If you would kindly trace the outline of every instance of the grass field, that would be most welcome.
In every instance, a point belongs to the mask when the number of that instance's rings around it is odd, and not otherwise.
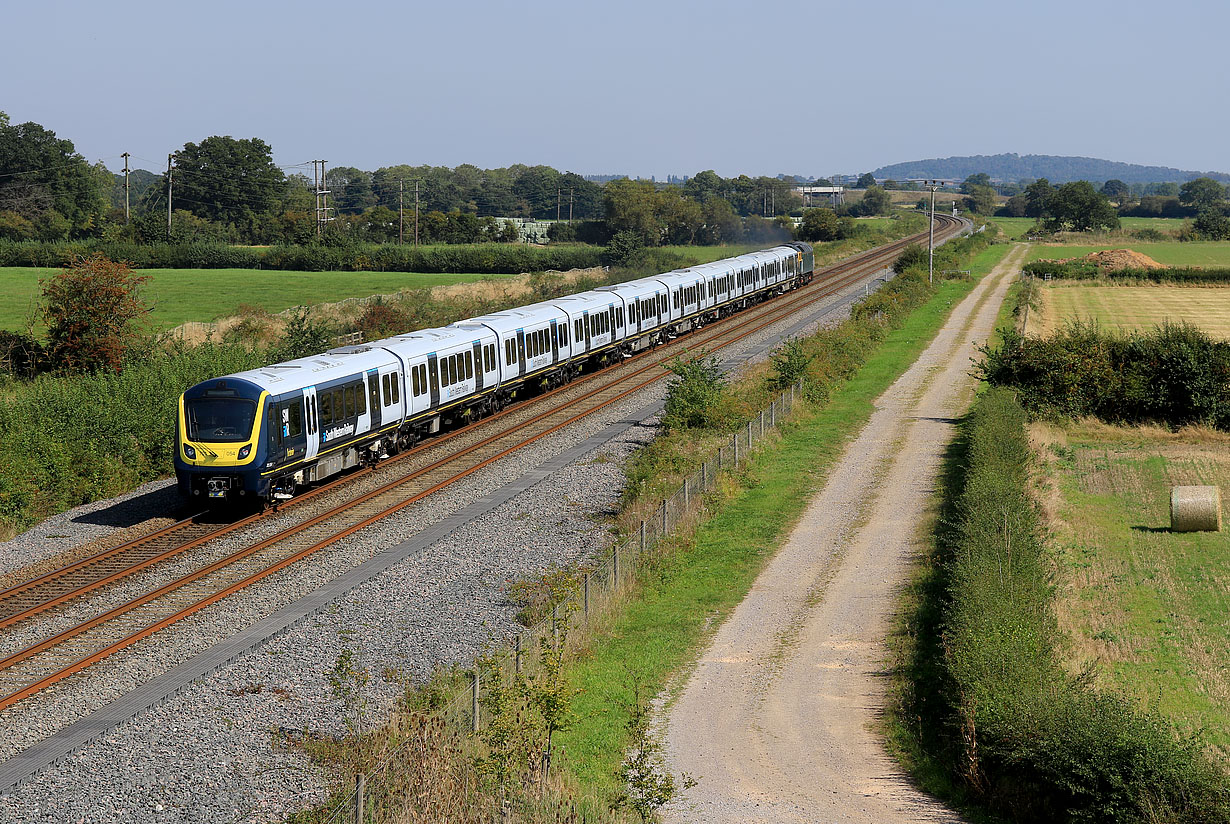
[[[247,269],[150,269],[139,272],[154,279],[146,285],[145,296],[154,306],[150,319],[154,329],[168,329],[189,321],[208,321],[236,314],[240,304],[255,305],[275,313],[296,306],[390,293],[402,290],[508,276],[473,274],[426,274],[383,272],[297,272]],[[12,267],[0,269],[0,329],[21,330],[35,306],[39,295],[38,280],[55,274],[57,270],[46,268]]]
[[[1093,320],[1106,329],[1149,330],[1166,320],[1187,322],[1204,330],[1215,338],[1230,340],[1230,287],[1116,286],[1101,286],[1063,283],[1048,285],[1039,292],[1042,306],[1030,315],[1027,333],[1036,335],[1050,333],[1072,320]]]
[[[1182,227],[1186,220],[1179,218],[1155,218],[1125,217],[1120,219],[1122,230],[1127,231],[1149,228],[1165,232],[1174,231]],[[1018,238],[1034,226],[1036,222],[1034,218],[1016,218],[996,217],[992,219],[1010,238]]]
[[[1170,533],[1169,528],[1169,492],[1171,485],[1214,484],[1230,490],[1230,435],[1198,430],[1175,434],[1153,429],[1116,428],[1094,423],[1061,428],[1035,423],[1032,437],[1047,459],[1047,475],[1052,484],[1047,506],[1059,570],[1058,615],[1074,642],[1070,658],[1073,670],[1095,662],[1101,675],[1121,689],[1174,719],[1180,729],[1202,729],[1223,758],[1230,756],[1230,615],[1230,533]]]
[[[1043,259],[1064,259],[1082,256],[1098,250],[1127,248],[1146,255],[1166,266],[1230,267],[1230,242],[1149,243],[1133,241],[1129,238],[1114,242],[1080,245],[1035,244],[1028,254],[1028,261]]]

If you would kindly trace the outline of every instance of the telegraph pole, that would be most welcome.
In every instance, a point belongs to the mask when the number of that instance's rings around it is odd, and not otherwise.
[[[415,231],[414,236],[416,249],[419,245],[419,183],[416,179],[415,184]]]
[[[167,197],[168,201],[167,210],[167,242],[171,242],[172,212],[173,180],[173,165],[172,167],[173,154],[168,154],[168,168],[167,172],[168,178],[168,188]]]
[[[570,225],[574,217],[573,216],[574,189],[570,188],[569,207],[569,217],[568,219]]]
[[[935,191],[951,181],[941,179],[910,179],[910,182],[923,184],[930,192],[929,240],[928,247],[928,262],[929,283],[933,283],[934,249],[935,203]]]
[[[404,179],[399,179],[399,208],[398,212],[399,222],[399,245],[402,245],[403,241],[403,212],[404,190]]]
[[[329,222],[327,199],[329,191],[327,187],[326,160],[314,160],[313,164],[316,187],[315,191],[316,199],[317,237],[323,236],[324,226]]]
[[[129,222],[130,213],[129,206],[129,164],[128,159],[131,155],[125,151],[122,155],[125,161],[124,173],[125,183],[125,223]]]
[[[556,222],[559,222],[561,213],[561,205],[562,189],[557,188],[557,213]]]

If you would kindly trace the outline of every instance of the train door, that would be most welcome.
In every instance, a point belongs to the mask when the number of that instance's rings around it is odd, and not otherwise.
[[[438,359],[437,353],[429,353],[427,360],[428,384],[430,403],[430,408],[436,408],[440,405],[441,399]]]
[[[310,461],[317,456],[320,444],[317,395],[315,387],[309,387],[304,390],[303,400],[304,399],[306,443],[305,460]]]
[[[473,369],[475,385],[474,390],[475,393],[481,393],[484,387],[484,363],[483,358],[484,350],[483,343],[477,339],[472,345]]]
[[[587,309],[583,314],[583,321],[585,337],[585,347],[587,352],[592,350],[592,337],[591,319]]]
[[[372,369],[367,372],[368,412],[370,419],[370,431],[377,431],[381,428],[382,422],[379,388],[380,383],[378,369]]]
[[[527,373],[527,364],[525,338],[525,332],[523,328],[517,330],[516,335],[519,374],[523,376]]]

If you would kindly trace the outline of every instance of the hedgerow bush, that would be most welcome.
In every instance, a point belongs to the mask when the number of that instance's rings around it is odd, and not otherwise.
[[[1045,261],[1033,261],[1022,267],[1025,274],[1040,277],[1047,275],[1063,279],[1119,281],[1143,281],[1161,283],[1224,283],[1230,280],[1230,268],[1201,268],[1181,267],[1152,269],[1148,268],[1127,268],[1111,270],[1100,269],[1095,262],[1078,260],[1061,263]]]
[[[47,515],[93,500],[111,496],[172,471],[177,396],[188,387],[210,377],[251,368],[266,362],[265,356],[243,347],[209,343],[191,348],[179,342],[148,342],[127,354],[122,371],[70,376],[43,375],[29,382],[10,382],[0,394],[0,525],[19,531]]]
[[[1190,325],[1167,323],[1151,331],[1115,335],[1099,328],[1094,322],[1075,322],[1047,337],[1026,337],[1013,330],[1005,331],[1000,347],[984,350],[978,369],[989,384],[1015,388],[1025,410],[1042,417],[1094,416],[1111,423],[1155,422],[1173,426],[1204,424],[1230,430],[1230,343],[1211,339],[1206,333]]]
[[[1122,822],[1230,822],[1230,781],[1204,754],[1198,738],[1179,739],[1162,718],[1115,694],[1094,689],[1090,677],[1069,675],[1061,665],[1062,638],[1052,608],[1053,588],[1037,511],[1027,491],[1030,460],[1025,411],[1007,389],[991,389],[976,402],[963,427],[967,446],[963,484],[952,510],[955,520],[944,548],[946,587],[941,621],[946,760],[969,791],[1001,815],[1013,821]]]
[[[0,266],[62,267],[78,257],[101,254],[114,261],[126,261],[136,268],[260,268],[291,271],[398,271],[428,273],[476,273],[509,274],[552,269],[563,270],[600,266],[601,248],[587,245],[558,245],[543,247],[500,243],[421,247],[374,244],[280,246],[264,249],[209,243],[140,245],[135,243],[86,240],[65,242],[0,241]]]

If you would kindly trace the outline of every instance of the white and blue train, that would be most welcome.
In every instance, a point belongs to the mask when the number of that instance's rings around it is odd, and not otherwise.
[[[375,462],[442,430],[500,410],[519,396],[558,387],[584,371],[598,369],[810,281],[815,267],[811,246],[791,243],[752,253],[465,320],[443,328],[421,330],[205,381],[187,390],[179,399],[175,464],[180,493],[197,500],[267,502],[291,497],[298,489],[360,464]]]

